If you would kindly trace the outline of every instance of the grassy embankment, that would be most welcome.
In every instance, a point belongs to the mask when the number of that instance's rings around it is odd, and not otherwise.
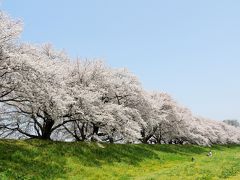
[[[188,145],[127,145],[88,143],[71,143],[29,140],[30,141],[0,140],[0,179],[81,179],[165,179],[226,179],[240,179],[240,146],[215,146],[211,148]],[[210,149],[213,151],[213,157],[205,156]],[[192,163],[192,156],[195,160]]]

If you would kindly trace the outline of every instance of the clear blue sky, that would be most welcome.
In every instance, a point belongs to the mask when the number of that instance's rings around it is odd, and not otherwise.
[[[102,58],[106,60],[109,65],[116,67],[126,67],[137,75],[146,89],[165,91],[169,93],[179,102],[190,108],[196,114],[215,119],[240,118],[240,1],[236,0],[204,0],[198,1],[184,0],[99,0],[3,0],[0,7],[14,17],[22,18],[25,28],[22,37],[24,41],[37,43],[50,42],[54,44],[56,48],[60,49],[64,48],[72,57]]]

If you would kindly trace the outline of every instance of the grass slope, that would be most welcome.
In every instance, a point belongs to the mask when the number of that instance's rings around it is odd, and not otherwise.
[[[4,140],[0,140],[0,179],[74,179],[72,180],[81,179],[150,179],[227,179],[240,179],[240,146],[216,146],[212,147],[213,157],[207,157],[206,154],[211,148],[188,145],[183,146],[179,145],[128,145],[88,143],[71,143],[30,140],[26,141]],[[191,158],[194,157],[195,161],[193,163]]]

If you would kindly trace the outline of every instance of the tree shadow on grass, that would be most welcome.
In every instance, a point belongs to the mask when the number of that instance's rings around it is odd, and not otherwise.
[[[161,163],[161,158],[159,154],[162,152],[165,153],[172,153],[178,155],[191,156],[199,154],[207,153],[209,150],[209,148],[199,146],[187,145],[152,145],[138,144],[140,145],[132,144],[125,145],[123,144],[103,144],[100,146],[96,143],[77,142],[71,143],[46,141],[39,143],[38,140],[36,144],[34,141],[27,141],[36,147],[46,149],[48,150],[48,152],[58,157],[65,158],[71,157],[71,158],[76,160],[81,164],[85,166],[101,167],[102,165],[106,164],[123,163],[136,166],[140,164],[143,160],[159,160]]]
[[[48,176],[48,179],[64,178],[63,175],[65,174],[64,163],[65,163],[63,159],[59,158],[52,157],[51,154],[46,153],[40,151],[40,149],[26,145],[26,143],[19,143],[16,141],[8,140],[0,141],[0,179],[44,179]]]
[[[213,144],[212,149],[221,150],[225,150],[230,148],[231,149],[240,149],[240,145],[236,144],[228,144],[226,145],[214,145]]]
[[[163,144],[165,145],[149,145],[151,146],[150,148],[155,150],[156,151],[168,153],[172,153],[176,154],[189,156],[194,155],[206,153],[209,151],[209,148],[200,146],[192,145],[167,145]]]
[[[70,157],[78,162],[83,165],[86,166],[100,167],[105,164],[123,163],[136,166],[140,164],[145,160],[157,160],[161,163],[161,158],[159,155],[160,152],[169,153],[173,153],[179,155],[191,156],[197,154],[208,153],[208,148],[198,146],[186,145],[148,145],[140,144],[142,145],[130,144],[126,145],[122,144],[102,144],[103,148],[96,143],[92,143],[76,142],[72,143],[56,142],[43,142],[37,145],[40,148],[47,148],[50,153],[60,157],[66,157],[66,158]],[[33,141],[29,141],[30,143]]]
[[[78,143],[74,142],[76,143],[59,143],[55,146],[50,145],[48,146],[52,146],[52,153],[54,154],[58,154],[65,157],[70,157],[74,159],[77,159],[78,162],[85,166],[90,166],[99,167],[103,165],[104,164],[124,163],[135,166],[140,164],[143,160],[150,159],[159,159],[159,157],[157,153],[152,150],[135,145],[131,145],[109,144],[103,144],[101,145],[105,147],[101,147],[96,143]]]

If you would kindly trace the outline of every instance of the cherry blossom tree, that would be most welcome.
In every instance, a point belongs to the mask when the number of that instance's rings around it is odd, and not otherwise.
[[[71,102],[71,97],[64,92],[66,88],[62,82],[65,76],[64,74],[67,70],[64,66],[68,60],[60,53],[55,52],[49,47],[45,46],[42,48],[29,45],[22,45],[19,50],[22,66],[22,70],[18,72],[17,80],[19,85],[17,89],[13,91],[12,96],[17,98],[12,98],[5,103],[13,110],[14,115],[19,114],[18,118],[13,118],[14,122],[10,123],[10,126],[6,126],[4,127],[10,130],[17,131],[29,137],[34,138],[50,139],[51,133],[61,124],[66,123],[64,118],[68,113],[68,106]]]
[[[137,110],[136,110],[130,106],[130,102],[133,103],[133,97],[135,99],[136,89],[139,85],[135,77],[125,70],[118,70],[109,68],[101,61],[77,61],[75,68],[69,78],[67,83],[69,94],[73,94],[75,102],[72,107],[72,114],[75,120],[75,123],[70,123],[64,127],[76,140],[99,139],[111,142],[122,140],[132,141],[138,133],[138,123],[142,121]]]
[[[22,30],[22,24],[20,21],[11,19],[11,18],[1,11],[0,12],[0,102],[3,102],[8,100],[7,96],[15,89],[17,88],[17,83],[14,83],[13,78],[18,75],[17,74],[21,66],[19,66],[17,49],[18,47],[16,42]]]

